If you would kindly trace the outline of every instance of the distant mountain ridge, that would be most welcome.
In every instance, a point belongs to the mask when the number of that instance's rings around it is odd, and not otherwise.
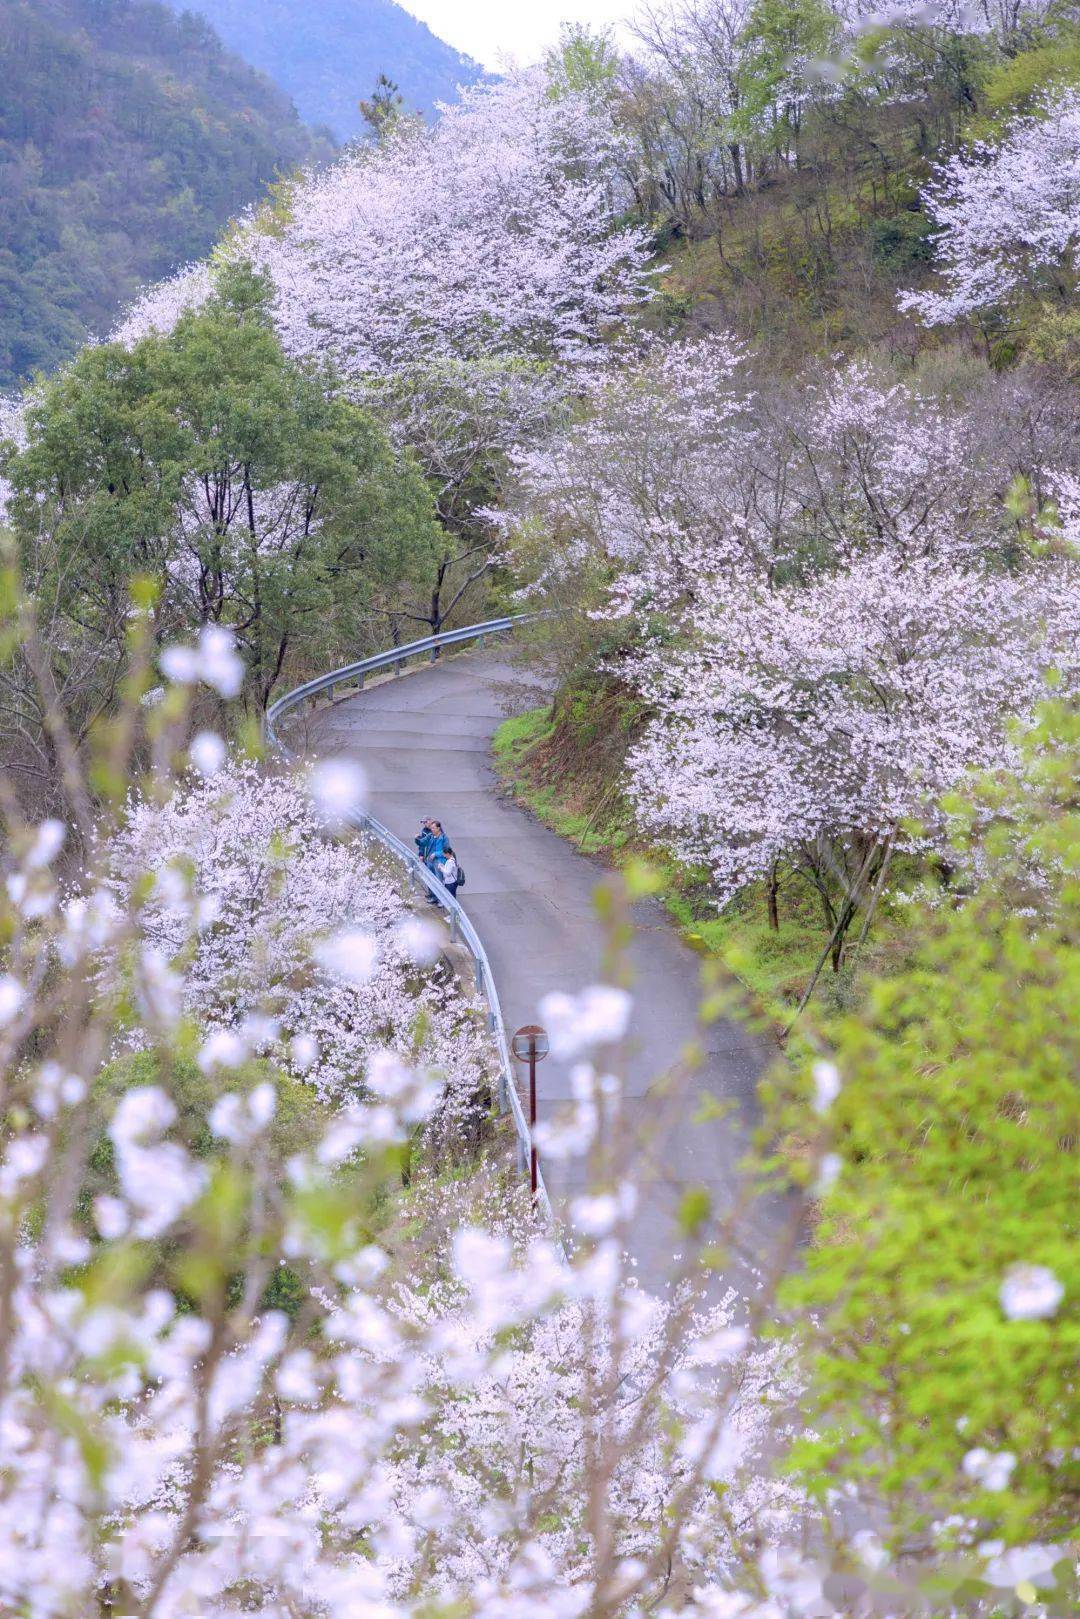
[[[0,388],[4,393],[36,370],[52,370],[89,336],[110,329],[120,308],[147,283],[206,253],[229,220],[262,194],[267,182],[299,165],[330,158],[336,146],[302,125],[287,95],[223,46],[205,19],[149,0],[0,0]]]
[[[406,105],[430,117],[439,101],[453,101],[460,86],[476,83],[486,76],[481,66],[437,37],[425,24],[391,0],[169,0],[178,11],[191,10],[208,19],[229,47],[271,78],[291,95],[303,119],[312,124],[328,126],[340,140],[357,136],[364,128],[358,102],[369,95],[380,72],[397,83]]]

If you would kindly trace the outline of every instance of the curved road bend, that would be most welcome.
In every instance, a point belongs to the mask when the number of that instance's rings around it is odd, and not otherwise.
[[[427,814],[441,819],[468,875],[460,897],[484,940],[496,979],[508,1032],[536,1018],[538,1000],[551,989],[577,991],[599,978],[604,937],[591,900],[602,870],[563,839],[501,795],[490,757],[491,736],[507,714],[534,707],[550,694],[544,679],[496,650],[475,650],[383,683],[312,716],[310,739],[321,753],[350,754],[361,760],[368,777],[372,812],[408,844]],[[680,1245],[672,1217],[686,1185],[707,1185],[720,1209],[729,1203],[755,1105],[754,1092],[765,1054],[737,1023],[717,1023],[707,1032],[707,1062],[693,1075],[678,1124],[652,1146],[634,1223],[632,1247],[643,1286],[660,1286]],[[649,1086],[694,1032],[699,992],[699,959],[678,937],[657,901],[635,906],[637,933],[631,949],[635,1002],[626,1093],[632,1124],[647,1126],[657,1107]],[[549,1056],[537,1067],[541,1120],[570,1096],[567,1067]],[[764,1253],[775,1214],[767,1206],[753,1215],[743,1236],[741,1262],[728,1271],[729,1280]],[[691,1123],[702,1091],[736,1105],[723,1120]],[[573,1190],[571,1166],[549,1163],[544,1170],[556,1206]]]

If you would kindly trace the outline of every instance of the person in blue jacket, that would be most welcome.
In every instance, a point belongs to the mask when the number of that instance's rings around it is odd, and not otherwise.
[[[426,852],[421,855],[429,870],[441,880],[443,863],[449,848],[448,840],[440,822],[432,819],[428,824],[430,831],[430,840]],[[433,895],[429,895],[429,903],[438,905],[438,899]]]

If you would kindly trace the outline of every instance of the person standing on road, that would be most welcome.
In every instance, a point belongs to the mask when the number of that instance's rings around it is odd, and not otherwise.
[[[429,870],[441,880],[442,876],[442,864],[449,847],[447,838],[440,822],[436,820],[428,822],[430,829],[430,840],[426,853],[422,857]],[[439,903],[434,894],[429,894],[427,903],[435,905]]]
[[[422,821],[420,831],[414,839],[420,859],[426,864],[433,838],[431,818],[426,818]]]
[[[456,896],[460,880],[460,869],[453,849],[447,845],[441,871],[442,883],[451,896]]]
[[[426,864],[438,875],[442,861],[445,857],[449,847],[448,840],[441,823],[435,819],[429,823],[430,829],[430,841],[425,859]]]

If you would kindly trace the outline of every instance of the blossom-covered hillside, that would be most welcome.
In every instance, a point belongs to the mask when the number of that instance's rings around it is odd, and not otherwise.
[[[111,336],[9,406],[0,423],[0,1619],[261,1615],[306,1619],[1054,1619],[1076,1608],[1075,1368],[1078,1343],[1075,1206],[1080,564],[1075,15],[1058,1],[873,12],[811,0],[704,0],[640,14],[634,51],[577,27],[537,69],[473,88],[435,125],[388,115],[369,144],[277,187],[202,261],[142,294]],[[532,610],[517,646],[550,674],[551,701],[501,728],[496,755],[529,807],[603,863],[573,862],[542,827],[526,840],[485,765],[494,688],[440,654],[392,719],[425,729],[445,814],[490,844],[501,882],[461,891],[476,926],[503,904],[514,950],[542,899],[560,950],[585,923],[596,970],[552,990],[552,949],[534,970],[550,1047],[542,1128],[511,1132],[500,1032],[454,972],[455,940],[358,820],[366,779],[312,709],[291,737],[296,771],[266,748],[266,712],[285,691],[374,650],[515,609]],[[403,731],[365,727],[378,694],[339,692],[401,799],[421,803]],[[519,1171],[535,1145],[566,1189],[550,1212]]]

